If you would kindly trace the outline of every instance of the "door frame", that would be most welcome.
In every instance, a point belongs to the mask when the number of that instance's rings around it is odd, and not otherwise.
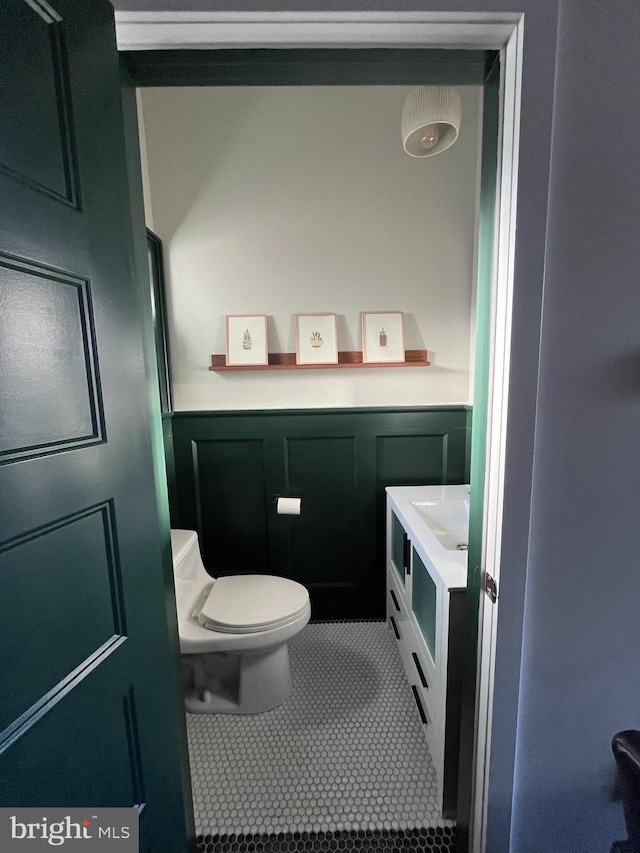
[[[199,49],[268,48],[417,48],[499,50],[501,68],[498,158],[492,276],[491,330],[482,553],[481,566],[499,583],[501,562],[511,349],[511,332],[514,285],[518,167],[524,19],[523,13],[301,12],[116,12],[118,46],[120,51]],[[477,668],[474,767],[469,849],[477,853],[485,850],[489,803],[491,798],[489,766],[491,747],[498,605],[481,594]],[[513,791],[513,766],[509,772]]]

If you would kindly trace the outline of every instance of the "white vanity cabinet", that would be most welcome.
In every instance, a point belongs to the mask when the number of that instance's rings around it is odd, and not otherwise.
[[[437,487],[387,487],[387,592],[386,611],[388,624],[397,641],[400,654],[422,722],[423,731],[435,766],[438,785],[438,801],[443,817],[455,817],[456,811],[461,695],[463,623],[466,593],[466,531],[464,523],[464,509],[442,501],[466,501],[468,526],[468,486]],[[452,530],[447,531],[447,520],[450,516]]]

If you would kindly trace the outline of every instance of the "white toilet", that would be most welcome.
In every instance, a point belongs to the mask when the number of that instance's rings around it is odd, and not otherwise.
[[[202,562],[196,531],[171,529],[171,535],[180,645],[182,655],[185,704],[188,711],[199,713],[255,714],[272,709],[287,699],[292,688],[287,643],[310,621],[309,591],[293,580],[267,575],[243,575],[212,578],[206,571]]]

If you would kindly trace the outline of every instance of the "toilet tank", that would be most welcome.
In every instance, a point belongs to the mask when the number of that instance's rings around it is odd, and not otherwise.
[[[174,577],[176,581],[191,581],[197,583],[212,581],[203,565],[199,548],[197,532],[191,530],[171,529],[171,545],[172,549]]]

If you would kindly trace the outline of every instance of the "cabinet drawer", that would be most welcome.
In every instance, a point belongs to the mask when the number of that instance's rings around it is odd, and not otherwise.
[[[386,608],[387,620],[392,624],[390,620],[392,619],[397,628],[397,639],[400,640],[406,635],[406,627],[410,621],[410,614],[406,602],[406,596],[399,580],[393,568],[390,565],[387,571]]]
[[[413,628],[413,634],[415,642],[409,662],[407,672],[411,673],[410,678],[419,682],[426,691],[425,701],[429,704],[432,716],[437,717],[444,727],[446,684],[444,690],[439,676],[428,654],[424,639],[414,619],[410,615],[409,619]],[[418,664],[422,673],[422,678],[418,669]],[[425,680],[427,686],[423,685]]]
[[[444,716],[444,705],[436,674],[430,661],[424,650],[424,644],[410,612],[407,607],[406,600],[400,591],[392,573],[388,572],[388,579],[386,612],[389,626],[398,642],[398,648],[405,671],[410,684],[415,683],[423,695],[423,700],[428,705],[430,715],[442,723]]]
[[[426,674],[419,657],[415,651],[409,651],[408,655],[403,658],[403,662],[411,683],[416,685],[422,704],[427,708],[430,718],[439,728],[444,729],[445,715],[445,709],[442,694],[438,691],[437,686],[429,681],[428,677],[423,680],[420,676]]]
[[[387,601],[386,605],[387,615],[389,617],[393,616],[398,621],[408,621],[409,615],[404,600],[392,586],[387,588]]]

